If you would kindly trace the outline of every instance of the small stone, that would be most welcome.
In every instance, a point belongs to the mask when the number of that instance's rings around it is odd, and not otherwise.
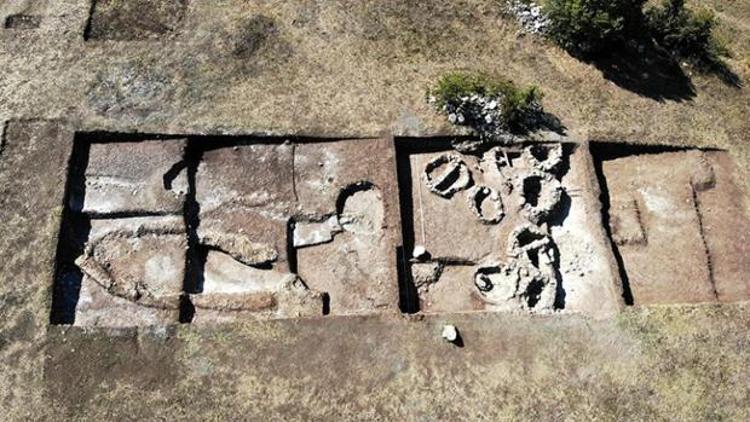
[[[492,285],[492,284],[488,279],[483,277],[480,277],[476,279],[476,284],[479,289],[483,291],[487,291],[491,289]]]
[[[448,324],[443,326],[442,332],[441,334],[443,338],[447,341],[452,343],[458,340],[458,332],[457,328],[453,325]]]
[[[424,260],[428,258],[429,254],[424,246],[418,245],[416,245],[413,250],[413,258],[419,260]]]
[[[457,120],[457,116],[455,113],[451,113],[448,115],[448,119],[450,123],[455,124]]]

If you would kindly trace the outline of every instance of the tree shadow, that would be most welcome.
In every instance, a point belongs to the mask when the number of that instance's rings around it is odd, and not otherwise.
[[[598,68],[606,79],[614,83],[619,87],[651,99],[662,102],[667,100],[680,102],[692,99],[696,96],[695,88],[689,77],[673,57],[651,42],[632,46],[623,45],[615,46],[612,50],[584,60]]]
[[[700,72],[714,75],[721,80],[724,84],[737,89],[741,89],[744,85],[739,75],[732,71],[728,64],[720,57],[710,57],[703,60],[703,62],[695,65]]]

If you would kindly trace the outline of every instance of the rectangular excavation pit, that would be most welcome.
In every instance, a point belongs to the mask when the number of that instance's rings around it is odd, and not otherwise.
[[[166,325],[184,321],[205,325],[251,319],[289,318],[394,312],[400,304],[401,312],[440,313],[482,311],[547,313],[564,311],[604,318],[617,312],[623,304],[647,304],[740,301],[750,297],[744,276],[750,267],[747,250],[748,222],[742,208],[742,194],[732,180],[732,163],[727,152],[677,149],[642,150],[624,145],[588,143],[536,143],[481,147],[465,154],[454,149],[449,139],[387,138],[342,140],[104,134],[78,134],[72,156],[58,251],[51,322],[55,323],[110,327]]]
[[[563,310],[603,317],[617,312],[622,302],[621,284],[616,263],[602,224],[597,182],[587,144],[536,144],[481,147],[475,151],[464,153],[453,150],[448,139],[402,139],[398,141],[400,194],[404,235],[404,250],[402,262],[402,311],[431,313],[477,311],[505,311],[546,313]]]
[[[181,322],[210,324],[248,319],[312,317],[328,313],[342,315],[396,311],[398,300],[396,253],[401,237],[393,139],[332,140],[229,137],[184,137],[112,134],[82,134],[77,137],[70,168],[63,223],[60,235],[51,319],[52,323],[107,327],[166,325]]]
[[[603,194],[605,223],[612,236],[613,249],[620,263],[629,303],[641,305],[683,303],[729,302],[750,300],[750,285],[747,280],[750,269],[750,225],[743,204],[743,194],[733,180],[733,165],[729,152],[691,148],[634,146],[621,144],[591,143]]]
[[[164,39],[173,36],[181,26],[187,10],[188,0],[92,0],[91,10],[88,23],[84,33],[84,40],[136,41]]]

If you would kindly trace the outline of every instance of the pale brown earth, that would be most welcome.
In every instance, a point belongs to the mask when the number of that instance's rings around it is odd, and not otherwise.
[[[678,152],[647,153],[608,160],[602,165],[611,205],[612,234],[622,259],[635,303],[688,303],[738,301],[750,299],[750,285],[747,281],[747,275],[750,270],[750,257],[744,247],[750,238],[750,228],[747,219],[743,218],[736,200],[738,191],[733,181],[725,176],[732,171],[732,164],[723,152],[682,151]]]
[[[283,137],[376,138],[389,131],[398,136],[452,135],[455,130],[423,101],[426,88],[445,71],[464,69],[499,72],[521,83],[536,83],[546,93],[545,108],[560,118],[572,140],[715,147],[728,151],[716,158],[716,184],[730,187],[702,191],[698,198],[726,205],[704,212],[703,228],[716,279],[733,280],[720,292],[736,299],[748,280],[744,256],[750,161],[750,98],[746,90],[685,69],[685,78],[664,79],[658,70],[636,66],[636,79],[624,82],[531,36],[518,36],[518,25],[501,14],[496,1],[464,0],[456,2],[240,1],[187,2],[184,11],[133,3],[120,12],[106,9],[123,2],[110,1],[89,20],[92,4],[86,0],[13,0],[0,3],[0,237],[0,412],[3,420],[507,420],[750,420],[750,310],[746,303],[655,306],[637,304],[603,320],[579,314],[453,313],[423,316],[388,314],[240,322],[113,329],[50,326],[54,272],[74,133],[141,134],[136,140],[154,139],[151,135],[210,135],[208,142],[226,143],[225,135],[277,135]],[[735,55],[727,62],[745,84],[750,76],[750,9],[744,1],[714,0],[702,2],[719,12],[721,31]],[[277,305],[273,296],[247,296],[239,306],[265,310]],[[445,323],[458,326],[463,348],[446,342],[439,335]],[[213,305],[238,306],[223,296]],[[633,228],[632,212],[621,220]],[[711,253],[724,247],[737,253]]]

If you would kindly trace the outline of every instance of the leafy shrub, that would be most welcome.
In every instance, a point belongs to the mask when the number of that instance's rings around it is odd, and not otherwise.
[[[721,56],[728,56],[728,51],[714,36],[713,31],[717,23],[715,16],[710,10],[704,9],[693,11],[685,7],[684,0],[665,0],[662,5],[649,9],[646,14],[647,23],[650,31],[656,43],[674,56],[688,61],[700,67],[710,67],[718,64],[721,60]]]
[[[579,55],[592,55],[600,52],[616,43],[630,39],[632,34],[637,32],[643,20],[642,7],[646,0],[546,0],[542,7],[550,20],[548,36],[559,45],[572,53]]]
[[[482,73],[452,72],[443,76],[428,93],[437,108],[446,113],[452,123],[474,127],[482,136],[491,136],[505,130],[521,130],[529,128],[540,116],[542,112],[541,102],[542,92],[535,86],[519,87],[510,80]]]

